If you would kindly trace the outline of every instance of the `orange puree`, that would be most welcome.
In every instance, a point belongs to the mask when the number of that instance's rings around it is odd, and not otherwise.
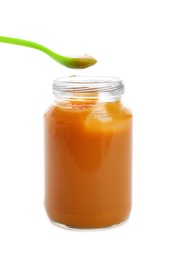
[[[54,221],[71,227],[86,228],[98,228],[110,226],[121,222],[127,219],[130,213],[131,205],[131,140],[132,116],[129,110],[123,107],[122,103],[118,101],[106,103],[99,103],[92,101],[74,101],[54,105],[48,110],[44,117],[45,121],[45,205],[47,213],[50,219]]]

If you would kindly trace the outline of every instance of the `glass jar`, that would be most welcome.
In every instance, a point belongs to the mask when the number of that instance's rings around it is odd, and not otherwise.
[[[103,228],[118,224],[126,220],[130,214],[131,206],[131,182],[132,138],[132,115],[130,111],[124,107],[121,101],[121,96],[124,92],[124,84],[120,79],[111,77],[91,77],[71,76],[73,77],[61,78],[54,81],[53,86],[54,102],[44,115],[45,131],[45,206],[48,216],[52,222],[61,226],[71,228]]]

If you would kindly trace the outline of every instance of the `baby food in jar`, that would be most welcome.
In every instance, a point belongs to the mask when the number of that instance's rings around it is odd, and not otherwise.
[[[73,76],[75,77],[60,78],[54,81],[53,86],[54,101],[47,111],[44,116],[45,146],[45,206],[47,214],[51,221],[64,227],[75,228],[103,228],[118,224],[126,220],[129,216],[131,208],[132,135],[132,115],[129,109],[125,108],[122,103],[121,97],[124,92],[124,84],[119,78],[109,77],[89,77]]]

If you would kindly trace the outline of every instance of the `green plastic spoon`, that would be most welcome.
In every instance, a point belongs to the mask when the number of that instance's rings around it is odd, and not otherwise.
[[[51,57],[53,59],[59,63],[69,68],[78,69],[83,69],[93,65],[98,61],[96,59],[88,55],[78,56],[73,57],[65,56],[60,55],[52,51],[44,46],[34,42],[26,40],[8,37],[4,36],[0,36],[0,42],[12,44],[19,45],[36,49],[41,51],[45,53]]]

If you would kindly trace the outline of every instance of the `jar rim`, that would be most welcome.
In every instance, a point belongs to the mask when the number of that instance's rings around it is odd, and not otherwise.
[[[70,92],[77,93],[81,92],[85,93],[92,92],[108,92],[115,91],[119,93],[119,94],[123,94],[124,92],[124,85],[123,81],[119,78],[115,77],[103,76],[71,76],[67,77],[61,77],[54,80],[53,85],[53,93],[56,94],[60,91],[61,92]]]

